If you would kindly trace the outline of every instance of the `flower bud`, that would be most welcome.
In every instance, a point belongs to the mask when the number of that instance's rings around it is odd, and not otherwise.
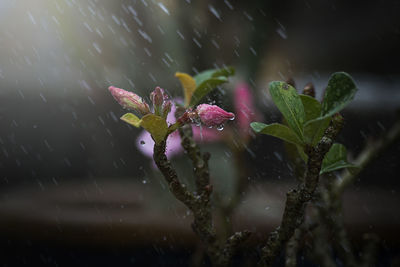
[[[219,126],[228,120],[233,120],[235,117],[234,113],[228,112],[215,105],[202,104],[198,106],[197,105],[196,111],[198,116],[203,124],[209,127],[218,126]]]
[[[124,108],[133,110],[137,111],[143,115],[150,113],[150,110],[148,104],[139,96],[131,92],[112,86],[108,88],[111,93],[117,102]]]
[[[162,115],[165,119],[169,113],[170,113],[172,105],[172,102],[171,101],[167,101],[163,104],[162,108],[163,106]]]
[[[157,86],[154,90],[150,95],[150,98],[153,104],[154,110],[156,115],[162,115],[161,112],[164,101],[164,100],[168,98],[163,89]]]

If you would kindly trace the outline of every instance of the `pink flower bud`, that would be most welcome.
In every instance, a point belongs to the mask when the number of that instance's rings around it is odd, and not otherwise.
[[[115,99],[123,108],[130,109],[137,111],[143,115],[150,113],[150,110],[148,104],[139,96],[131,92],[112,86],[108,88],[111,93]]]
[[[198,106],[197,105],[196,111],[198,115],[198,116],[203,124],[209,127],[218,126],[222,125],[225,121],[229,120],[233,120],[235,117],[234,113],[228,112],[215,105],[202,104]]]

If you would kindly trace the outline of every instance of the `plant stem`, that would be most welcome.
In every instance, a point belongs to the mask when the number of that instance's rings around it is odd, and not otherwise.
[[[193,231],[200,237],[201,241],[205,244],[207,253],[211,261],[213,266],[223,267],[228,266],[235,251],[240,244],[249,237],[250,233],[249,231],[238,232],[229,237],[222,245],[218,242],[213,224],[210,200],[212,189],[210,182],[208,163],[210,157],[210,153],[201,153],[199,148],[192,138],[192,130],[190,125],[185,125],[179,129],[182,140],[182,145],[192,162],[194,167],[194,173],[196,184],[196,192],[192,193],[188,190],[186,186],[179,181],[177,173],[170,162],[165,155],[166,145],[166,140],[155,144],[153,157],[158,168],[159,168],[168,184],[170,190],[176,198],[186,205],[193,213],[194,221],[192,224]]]
[[[312,199],[315,190],[318,184],[319,174],[324,156],[329,150],[332,145],[334,140],[343,126],[343,119],[336,115],[332,120],[330,125],[326,130],[323,137],[315,147],[307,147],[306,152],[308,156],[307,168],[304,182],[300,183],[297,188],[292,190],[287,193],[287,198],[284,212],[281,224],[275,231],[270,234],[265,246],[262,249],[261,261],[260,264],[264,266],[272,266],[275,259],[283,249],[284,244],[292,237],[295,231],[302,223],[304,219],[304,215],[306,204]]]
[[[194,208],[195,198],[193,194],[189,192],[185,185],[180,182],[176,172],[167,158],[165,154],[166,144],[166,140],[159,143],[155,143],[153,157],[156,164],[159,169],[162,173],[169,186],[170,191],[172,192],[175,197],[183,203],[191,210]]]
[[[297,265],[297,256],[299,249],[300,244],[300,240],[303,236],[304,232],[304,228],[300,227],[295,230],[295,234],[291,237],[286,246],[285,255],[286,260],[285,261],[285,267],[296,267]]]

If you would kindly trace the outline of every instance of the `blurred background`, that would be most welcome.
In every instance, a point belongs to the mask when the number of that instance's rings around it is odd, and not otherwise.
[[[294,79],[299,90],[308,82],[314,82],[319,99],[331,73],[343,70],[351,74],[359,88],[355,101],[345,110],[346,126],[339,139],[354,158],[368,140],[385,132],[396,119],[396,111],[400,106],[400,67],[399,63],[400,31],[400,3],[396,1],[364,1],[360,3],[345,1],[210,1],[178,0],[163,1],[147,0],[92,0],[22,1],[0,0],[0,253],[4,266],[38,265],[61,266],[73,264],[80,266],[129,266],[134,265],[185,266],[197,242],[190,229],[191,216],[181,204],[172,199],[152,161],[141,153],[137,138],[141,132],[118,120],[124,112],[106,89],[111,85],[133,91],[147,98],[155,86],[162,86],[173,97],[182,96],[182,88],[174,75],[176,71],[194,74],[206,69],[234,66],[237,74],[228,83],[214,91],[211,98],[228,110],[234,110],[232,95],[235,85],[243,81],[251,87],[258,111],[267,124],[280,118],[266,91],[269,81]],[[378,232],[386,242],[385,262],[398,257],[400,218],[396,208],[400,203],[398,178],[400,147],[398,143],[389,149],[385,156],[375,161],[352,187],[347,197],[346,219],[355,239],[363,230]],[[250,185],[237,216],[237,228],[245,227],[265,233],[278,224],[282,213],[285,192],[295,181],[291,170],[287,165],[282,143],[271,137],[259,136],[249,143],[244,156]],[[229,195],[235,173],[229,149],[222,144],[207,144],[204,149],[212,152],[211,168],[213,180],[220,193]],[[173,160],[189,184],[191,169],[183,156],[176,156]]]

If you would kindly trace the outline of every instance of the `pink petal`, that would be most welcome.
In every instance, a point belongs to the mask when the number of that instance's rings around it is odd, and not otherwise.
[[[249,135],[250,127],[250,123],[254,121],[259,117],[256,113],[256,111],[253,100],[252,93],[247,83],[241,83],[236,86],[234,93],[234,103],[236,114],[236,121],[240,132],[242,136],[246,137]]]
[[[146,156],[150,158],[154,157],[153,156],[153,152],[154,142],[150,134],[146,131],[142,131],[140,135],[138,137],[136,141],[136,145],[139,150]],[[173,132],[175,133],[170,134],[167,140],[166,154],[168,158],[169,158],[181,153],[183,150],[180,143],[181,141],[178,131]]]
[[[207,143],[219,141],[223,139],[223,135],[222,132],[214,128],[202,127],[196,126],[192,126],[193,132],[193,136],[195,141],[200,142]]]

